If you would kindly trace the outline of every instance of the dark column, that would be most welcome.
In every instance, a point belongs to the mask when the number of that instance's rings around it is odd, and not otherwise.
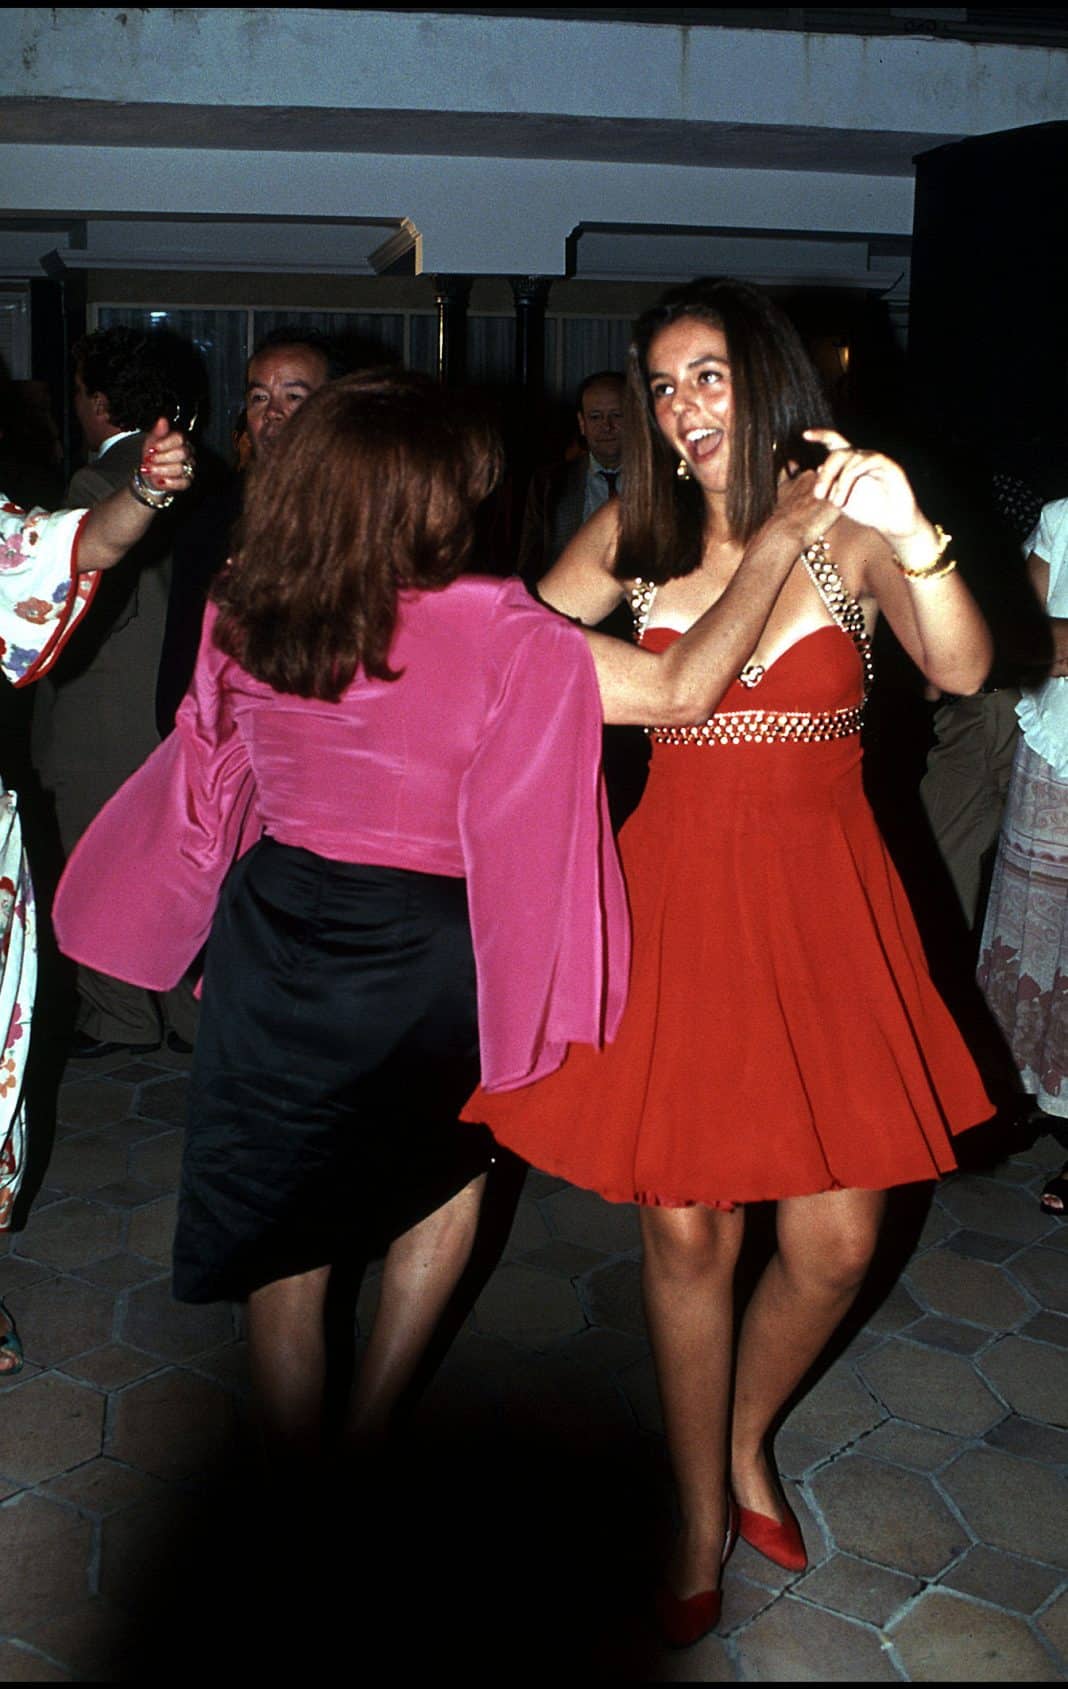
[[[910,298],[910,359],[931,427],[977,445],[1005,464],[1008,447],[1039,437],[1063,439],[1068,426],[1064,367],[1068,361],[1068,199],[1052,185],[1063,182],[1068,165],[1068,123],[1057,122],[965,139],[918,156]]]
[[[541,397],[544,386],[545,316],[550,279],[538,276],[513,277],[511,283],[515,304],[515,378],[517,383],[530,397]]]
[[[438,379],[443,385],[460,386],[466,379],[467,345],[467,312],[472,280],[470,276],[447,275],[433,277],[438,318],[437,369]]]
[[[54,416],[60,429],[64,452],[64,480],[70,477],[73,454],[81,444],[75,436],[71,411],[71,372],[69,366],[70,348],[86,331],[86,282],[83,274],[66,272],[59,265],[50,279],[34,279],[30,283],[31,377],[47,384]]]

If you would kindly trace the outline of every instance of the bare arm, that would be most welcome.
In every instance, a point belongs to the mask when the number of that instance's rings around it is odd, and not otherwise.
[[[811,472],[783,485],[776,512],[749,542],[735,573],[721,596],[678,641],[662,654],[654,654],[592,632],[586,634],[594,659],[606,722],[617,724],[688,725],[707,719],[750,656],[781,589],[802,550],[829,529],[839,517],[838,509],[812,495],[815,477]],[[618,581],[613,598],[602,608],[590,590],[591,620],[600,619],[622,594]],[[576,542],[572,543],[556,568],[564,565]],[[601,512],[586,527],[595,526]]]
[[[563,613],[588,625],[599,623],[618,605],[624,595],[624,586],[612,573],[619,532],[618,501],[613,499],[604,504],[576,533],[553,566],[538,583],[538,595],[542,600]]]
[[[138,501],[130,487],[121,487],[92,509],[82,529],[78,547],[78,571],[83,572],[106,569],[115,565],[148,530],[156,514],[156,510]],[[192,461],[192,452],[182,434],[171,430],[162,417],[148,434],[142,471],[153,490],[164,492],[181,492],[190,485],[190,475],[181,467]]]
[[[961,695],[978,692],[993,660],[993,642],[980,610],[958,571],[923,574],[937,559],[939,542],[932,525],[919,509],[909,483],[900,466],[880,454],[853,449],[839,434],[829,430],[812,430],[805,436],[828,446],[828,457],[817,473],[815,492],[873,533],[857,537],[863,548],[860,573],[861,591],[874,599],[906,651],[930,683],[944,691]]]

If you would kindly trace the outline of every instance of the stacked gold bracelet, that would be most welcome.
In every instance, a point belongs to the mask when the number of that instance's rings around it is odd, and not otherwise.
[[[165,510],[173,504],[176,495],[151,486],[139,467],[134,471],[130,484],[130,491],[138,502],[154,510]]]
[[[942,560],[952,540],[952,536],[944,531],[940,524],[934,523],[934,530],[937,542],[937,549],[934,557],[930,563],[921,569],[908,568],[894,552],[894,563],[906,579],[919,581],[936,579],[949,574],[957,568],[957,561],[950,557]]]

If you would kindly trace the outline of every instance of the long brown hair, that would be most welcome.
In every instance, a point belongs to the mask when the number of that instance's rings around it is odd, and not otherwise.
[[[500,444],[488,423],[463,410],[460,399],[420,375],[393,369],[361,372],[327,384],[311,395],[289,423],[278,450],[252,465],[232,563],[211,594],[219,606],[215,642],[249,672],[280,692],[337,700],[361,667],[369,677],[396,679],[388,661],[401,589],[440,590],[461,572],[472,551],[474,512],[498,480],[501,464]]]
[[[732,535],[744,544],[771,514],[775,506],[778,475],[804,429],[830,425],[830,408],[796,330],[779,308],[755,286],[729,279],[701,279],[672,290],[637,321],[627,360],[627,386],[624,407],[624,468],[615,574],[621,579],[640,577],[659,583],[689,573],[701,564],[707,512],[699,484],[676,476],[677,458],[656,424],[649,387],[648,358],[652,341],[661,330],[683,318],[695,318],[721,329],[726,339],[733,393],[733,427],[727,494],[727,519]]]

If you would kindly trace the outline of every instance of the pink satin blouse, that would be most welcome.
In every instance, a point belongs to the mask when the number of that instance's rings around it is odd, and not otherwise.
[[[150,989],[167,989],[187,970],[207,938],[219,889],[232,860],[263,833],[329,858],[466,877],[477,972],[483,1081],[487,1089],[510,1089],[553,1071],[571,1041],[598,1043],[613,1036],[624,1003],[629,955],[625,898],[600,781],[600,702],[592,659],[580,630],[533,603],[519,582],[465,576],[442,591],[404,595],[389,663],[403,674],[394,682],[357,678],[336,704],[279,694],[250,675],[213,645],[214,610],[208,610],[196,673],[172,734],[102,811],[79,842],[61,882],[53,916],[60,946],[78,961]]]

